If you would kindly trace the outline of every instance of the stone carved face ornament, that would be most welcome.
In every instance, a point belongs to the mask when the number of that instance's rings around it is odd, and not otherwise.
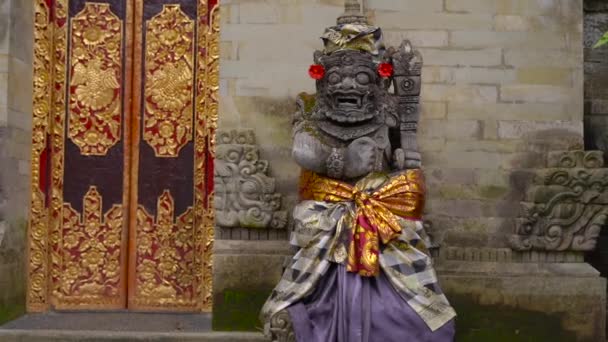
[[[327,119],[339,125],[356,125],[368,122],[378,114],[378,101],[386,91],[383,87],[381,80],[377,73],[377,64],[372,60],[371,55],[355,51],[340,51],[328,56],[321,57],[320,62],[328,70],[325,76],[317,84],[317,91],[323,97],[323,101],[326,107],[324,114]]]

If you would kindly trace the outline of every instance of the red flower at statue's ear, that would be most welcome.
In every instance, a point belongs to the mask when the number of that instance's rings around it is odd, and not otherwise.
[[[312,65],[311,65],[309,69],[309,73],[310,77],[316,80],[320,80],[324,77],[325,73],[325,69],[322,65],[316,64]]]
[[[381,77],[386,78],[390,77],[393,75],[394,69],[392,64],[388,63],[380,63],[378,67],[378,73]]]

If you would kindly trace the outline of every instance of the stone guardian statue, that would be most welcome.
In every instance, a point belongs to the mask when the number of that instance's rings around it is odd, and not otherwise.
[[[298,99],[293,129],[293,158],[303,169],[300,187],[301,201],[294,210],[294,228],[290,243],[299,249],[285,270],[282,278],[263,307],[261,315],[267,335],[278,341],[332,342],[453,341],[455,312],[440,289],[428,250],[429,240],[422,223],[425,195],[425,189],[416,137],[419,108],[422,58],[406,40],[398,49],[383,47],[381,29],[368,24],[357,1],[346,1],[346,11],[338,20],[337,26],[327,28],[322,37],[324,50],[314,52],[314,63],[308,72],[316,81],[317,94],[313,95],[301,94]]]

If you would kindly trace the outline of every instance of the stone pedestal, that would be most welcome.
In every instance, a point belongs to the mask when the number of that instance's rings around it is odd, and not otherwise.
[[[596,342],[605,340],[606,300],[606,282],[593,267],[585,263],[487,262],[437,260],[436,266],[443,289],[458,313],[457,324],[457,341],[561,341],[566,342],[581,341]]]
[[[215,242],[214,259],[214,276],[213,293],[214,299],[212,328],[217,331],[258,331],[262,330],[259,314],[262,306],[281,277],[284,263],[293,255],[288,241],[253,241],[231,240],[219,240]]]

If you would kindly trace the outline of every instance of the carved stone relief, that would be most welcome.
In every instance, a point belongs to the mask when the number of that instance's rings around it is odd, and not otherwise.
[[[608,218],[608,169],[602,167],[604,163],[602,151],[570,151],[549,153],[548,168],[537,170],[532,186],[528,189],[522,207],[522,214],[516,229],[516,233],[510,239],[510,244],[513,249],[519,251],[590,251],[595,248],[600,231],[606,225]]]
[[[272,342],[294,342],[296,341],[292,323],[291,319],[289,315],[288,311],[284,310],[272,317],[271,322],[271,326]]]
[[[260,159],[253,130],[232,131],[226,132],[218,132],[215,166],[215,191],[216,225],[223,228],[261,228],[284,229],[287,224],[287,212],[281,209],[282,195],[276,192],[275,179],[268,176],[269,166],[268,161]]]

